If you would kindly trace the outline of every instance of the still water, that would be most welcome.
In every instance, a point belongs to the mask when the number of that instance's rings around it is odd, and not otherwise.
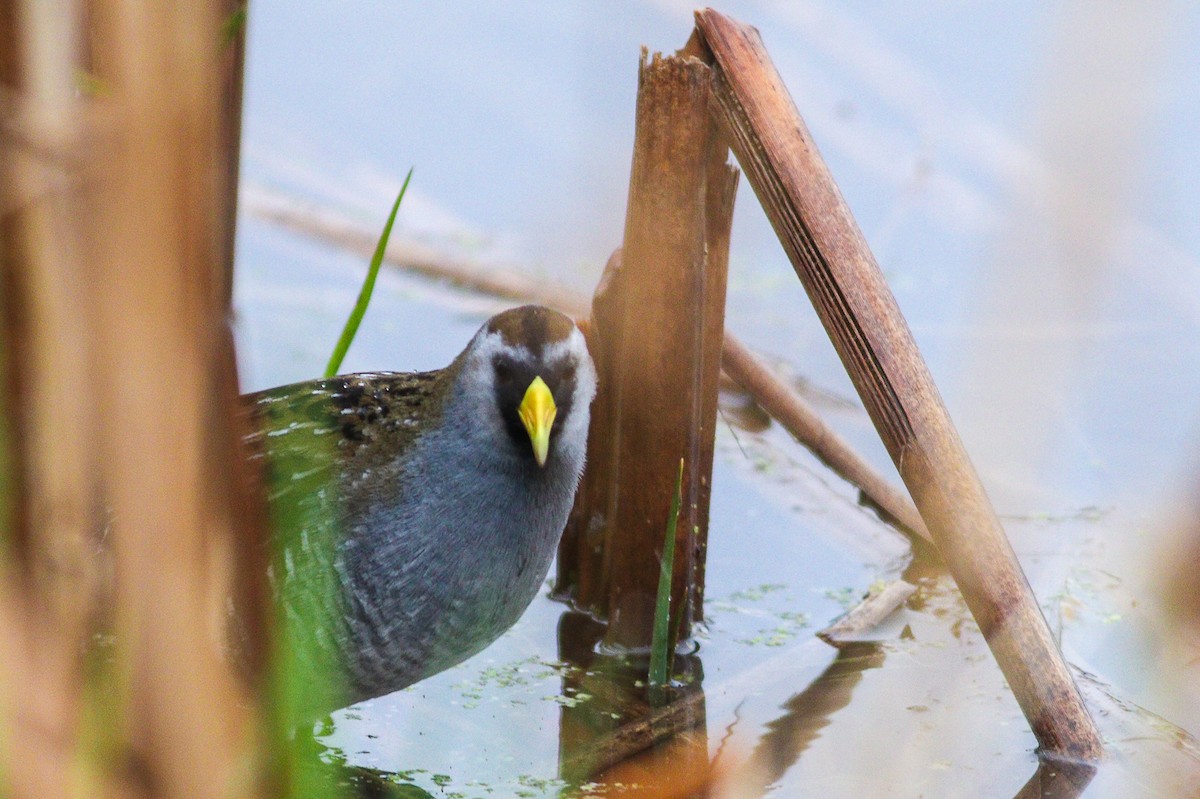
[[[1157,2],[1104,16],[1083,3],[903,4],[746,1],[719,8],[758,27],[894,290],[1113,753],[1081,794],[1090,797],[1156,796],[1200,781],[1197,743],[1177,727],[1200,729],[1200,712],[1171,689],[1182,667],[1165,647],[1152,579],[1162,559],[1167,516],[1190,483],[1200,383],[1200,111],[1193,100],[1200,81],[1200,8]],[[261,1],[251,5],[236,306],[246,391],[319,374],[361,280],[362,260],[272,226],[253,215],[263,196],[297,197],[379,225],[410,165],[416,170],[397,235],[589,291],[622,232],[639,45],[674,50],[689,34],[691,6],[677,2],[470,4]],[[748,421],[742,396],[724,398],[715,468],[705,631],[687,668],[704,695],[694,725],[709,753],[741,770],[753,796],[1011,796],[1035,778],[1034,739],[949,578],[909,559],[907,543],[855,503],[855,493],[777,428]],[[621,721],[619,665],[594,662],[586,634],[561,605],[541,596],[511,632],[475,659],[413,688],[340,713],[326,742],[358,764],[398,773],[436,795],[556,795],[578,761],[579,733]],[[735,218],[727,325],[803,383],[829,421],[881,470],[895,474],[745,180]],[[499,302],[400,274],[385,274],[344,369],[430,369],[446,364]],[[906,573],[922,591],[871,640],[837,651],[812,637],[875,581]]]

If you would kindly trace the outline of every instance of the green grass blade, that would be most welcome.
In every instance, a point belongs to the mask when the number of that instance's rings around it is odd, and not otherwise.
[[[656,603],[649,671],[649,683],[652,688],[660,688],[666,685],[669,678],[671,655],[675,642],[671,640],[670,615],[670,606],[677,524],[682,499],[681,494],[684,463],[681,459],[665,533]]]
[[[348,318],[341,335],[325,369],[324,377],[328,378],[337,374],[344,358],[356,334],[371,297],[378,272],[384,256],[395,218],[414,171],[410,168],[385,225],[370,263],[368,271],[354,308]]]

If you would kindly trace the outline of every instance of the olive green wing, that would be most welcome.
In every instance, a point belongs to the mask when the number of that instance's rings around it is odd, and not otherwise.
[[[259,462],[268,497],[271,526],[271,580],[285,632],[287,670],[300,678],[286,683],[297,688],[295,695],[281,699],[300,715],[308,704],[337,706],[337,699],[320,698],[324,694],[340,695],[345,642],[343,595],[338,560],[339,545],[355,510],[347,497],[357,476],[372,472],[379,465],[396,460],[427,425],[440,416],[440,387],[444,372],[358,374],[292,384],[243,396],[243,410],[250,415],[252,433],[245,439],[252,459]]]
[[[255,431],[247,439],[253,458],[266,460],[274,477],[270,483],[272,503],[295,491],[298,483],[311,484],[309,478],[333,481],[352,464],[369,465],[401,456],[415,438],[441,415],[440,388],[445,371],[414,373],[363,373],[298,383],[245,395],[242,399]]]

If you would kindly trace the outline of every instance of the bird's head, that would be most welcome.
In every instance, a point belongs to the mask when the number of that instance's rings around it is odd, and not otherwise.
[[[542,467],[563,456],[580,468],[586,444],[590,404],[596,391],[596,374],[582,333],[569,317],[544,307],[530,305],[509,310],[495,316],[485,323],[467,348],[463,376],[466,385],[479,396],[478,410],[506,443],[516,448],[517,453]]]

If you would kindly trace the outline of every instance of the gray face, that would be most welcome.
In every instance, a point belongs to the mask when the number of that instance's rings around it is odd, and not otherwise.
[[[520,420],[518,410],[531,383],[539,376],[544,381],[552,394],[556,408],[555,425],[560,430],[570,419],[577,387],[578,358],[568,351],[555,358],[536,357],[527,350],[518,349],[510,353],[497,353],[493,357],[495,400],[509,438],[525,455],[532,459],[533,455],[528,433]],[[552,435],[550,439],[550,454],[556,451],[558,436]]]
[[[550,438],[549,461],[554,461],[565,441],[586,440],[587,408],[595,392],[595,374],[582,334],[569,318],[557,312],[537,306],[526,306],[502,313],[491,319],[477,335],[471,346],[471,357],[466,367],[482,384],[490,387],[489,399],[494,408],[491,416],[518,453],[532,464],[534,459],[528,433],[520,421],[518,408],[535,377],[541,377],[552,394],[557,410]]]

